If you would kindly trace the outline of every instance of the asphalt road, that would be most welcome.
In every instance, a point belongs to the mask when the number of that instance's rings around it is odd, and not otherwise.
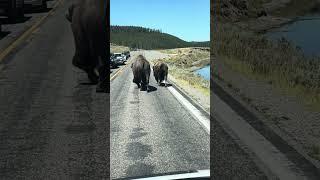
[[[108,119],[109,109],[109,99],[108,94],[95,94],[95,86],[86,85],[88,81],[85,74],[71,66],[71,61],[74,51],[73,38],[70,27],[65,18],[65,13],[71,1],[64,1],[57,9],[55,13],[46,20],[33,34],[28,40],[0,64],[0,174],[1,179],[78,179],[82,178],[91,179],[108,179],[109,175],[109,123]]]
[[[71,1],[63,1],[54,13],[37,29],[32,34],[28,39],[0,63],[0,179],[109,179],[111,165],[111,177],[116,178],[148,175],[196,169],[210,169],[210,137],[204,129],[165,87],[159,87],[151,74],[152,92],[139,91],[132,81],[132,73],[129,66],[122,66],[116,78],[112,81],[110,99],[108,94],[95,94],[95,86],[88,85],[86,74],[70,65],[74,50],[73,38],[69,24],[65,18],[65,14]],[[236,178],[243,179],[267,179],[263,172],[255,165],[255,161],[230,137],[216,121],[212,121],[211,156],[214,167],[213,177],[220,179]],[[0,49],[3,50],[12,40],[17,38],[25,28],[41,18],[35,17],[24,24],[6,26],[11,34],[0,40]],[[161,57],[165,55],[154,51],[147,51],[142,53],[149,59]],[[112,75],[116,75],[114,69]],[[111,113],[111,119],[107,116]]]
[[[150,77],[151,92],[140,91],[132,81],[133,75],[130,67],[128,64],[111,83],[111,92],[110,96],[111,112],[111,151],[111,178],[117,178],[139,176],[145,176],[162,173],[166,173],[178,171],[210,169],[210,139],[209,135],[203,128],[179,102],[175,98],[166,87],[159,87],[152,74]],[[143,53],[148,60],[162,56],[162,54],[154,51],[144,51]]]

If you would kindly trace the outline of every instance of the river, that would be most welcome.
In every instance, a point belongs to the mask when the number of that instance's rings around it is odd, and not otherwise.
[[[267,37],[271,38],[272,39],[278,39],[282,37],[283,37],[292,42],[297,46],[301,48],[306,55],[313,55],[320,56],[320,14],[314,14],[312,15],[308,15],[301,17],[297,18],[297,20],[292,23],[283,26],[266,33]]]
[[[206,80],[210,80],[210,65],[208,65],[204,67],[195,71],[195,73],[199,75],[205,79]]]

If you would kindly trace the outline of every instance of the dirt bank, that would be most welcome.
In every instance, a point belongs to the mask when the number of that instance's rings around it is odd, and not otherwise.
[[[174,83],[180,87],[186,93],[196,101],[208,112],[210,111],[210,92],[209,88],[210,86],[210,82],[195,74],[195,70],[203,67],[210,64],[209,52],[207,48],[177,48],[179,49],[160,50],[161,53],[167,54],[167,58],[161,58],[157,59],[167,63],[169,67],[169,75],[170,81]]]
[[[220,0],[220,3],[217,3],[211,7],[217,9],[215,14],[219,23],[227,24],[230,23],[243,29],[256,32],[264,32],[271,29],[279,27],[290,22],[294,21],[296,17],[304,15],[315,11],[319,11],[320,0],[310,0],[306,2],[298,0]],[[214,9],[211,10],[214,12]]]

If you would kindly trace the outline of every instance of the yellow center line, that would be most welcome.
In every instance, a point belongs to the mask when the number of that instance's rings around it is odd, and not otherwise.
[[[114,75],[110,77],[110,81],[114,80],[123,70],[125,68],[130,64],[131,60],[127,61],[127,64],[118,70]]]
[[[63,0],[59,0],[54,6],[50,12],[49,12],[44,16],[39,19],[41,20],[39,20],[25,32],[16,40],[8,46],[5,50],[0,53],[0,62],[2,62],[7,55],[11,52],[18,46],[27,38],[32,34],[36,32],[38,28],[38,27],[47,17],[51,15],[58,6]]]

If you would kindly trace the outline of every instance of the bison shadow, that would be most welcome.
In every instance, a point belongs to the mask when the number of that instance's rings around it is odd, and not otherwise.
[[[141,91],[147,91],[148,93],[151,92],[155,91],[158,89],[156,87],[149,85],[149,89],[148,92],[146,88],[141,88]]]
[[[167,86],[164,85],[166,84],[162,83],[159,85],[158,86],[163,87],[169,87],[173,85],[169,83],[167,83]]]

